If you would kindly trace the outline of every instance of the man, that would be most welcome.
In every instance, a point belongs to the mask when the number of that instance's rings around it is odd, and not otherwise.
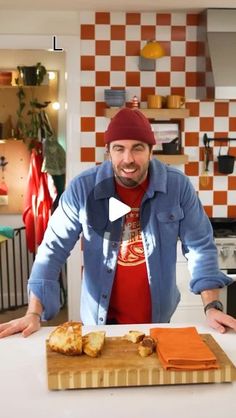
[[[190,286],[194,293],[201,294],[208,322],[214,328],[224,333],[227,328],[236,329],[236,320],[222,312],[222,306],[219,300],[219,289],[231,283],[231,279],[218,270],[217,253],[214,243],[211,225],[188,178],[179,171],[151,158],[152,147],[156,142],[148,120],[137,110],[125,108],[120,110],[110,123],[105,134],[105,143],[110,159],[99,166],[90,169],[73,179],[60,200],[59,206],[52,216],[35,261],[29,280],[29,306],[25,317],[0,325],[0,336],[6,336],[21,331],[24,337],[40,328],[40,317],[47,320],[56,315],[60,306],[58,275],[61,268],[81,234],[83,235],[84,268],[81,298],[81,319],[85,324],[169,322],[178,304],[180,297],[176,284],[176,246],[179,238],[182,243],[183,250],[188,259],[191,276]],[[109,200],[113,196],[132,208],[126,216],[112,221],[109,218]]]

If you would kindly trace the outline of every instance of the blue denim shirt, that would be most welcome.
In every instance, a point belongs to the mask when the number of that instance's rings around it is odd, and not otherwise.
[[[43,318],[49,319],[56,315],[60,306],[60,292],[58,278],[60,270],[80,236],[83,234],[84,267],[83,272],[81,298],[81,319],[85,325],[105,324],[116,267],[123,221],[122,217],[110,223],[108,213],[110,196],[116,197],[113,173],[111,163],[107,161],[102,164],[85,171],[73,179],[62,196],[58,207],[50,219],[43,241],[39,248],[29,280],[28,288],[41,300],[44,309]],[[176,255],[178,238],[182,243],[183,253],[187,256],[189,269],[191,274],[190,289],[197,294],[206,289],[220,288],[231,283],[231,279],[222,273],[218,268],[217,253],[213,238],[212,228],[194,189],[189,179],[181,172],[154,159],[150,161],[149,174],[149,185],[141,204],[140,215],[143,242],[152,302],[152,322],[168,322],[177,307],[180,297],[176,282]]]

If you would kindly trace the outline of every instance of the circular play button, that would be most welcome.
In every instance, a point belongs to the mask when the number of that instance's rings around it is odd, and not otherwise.
[[[121,198],[116,191],[114,184],[114,176],[101,181],[90,191],[86,204],[86,217],[88,226],[86,231],[84,231],[85,238],[92,240],[92,236],[95,234],[106,240],[119,243],[122,237],[123,242],[125,240],[135,239],[135,236],[141,236],[141,230],[144,230],[150,218],[151,210],[150,201],[147,197],[145,190],[142,191],[139,184],[139,196],[141,191],[142,199],[142,211],[141,206],[136,204],[132,205],[126,204],[129,202],[123,202]],[[134,191],[135,187],[127,188],[129,195],[132,195],[132,191]],[[141,222],[140,219],[140,214],[142,214]],[[124,228],[126,232],[124,235]]]

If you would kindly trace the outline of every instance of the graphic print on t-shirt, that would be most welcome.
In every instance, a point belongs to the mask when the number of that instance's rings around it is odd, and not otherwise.
[[[131,212],[126,215],[125,220],[119,254],[118,259],[118,264],[124,266],[135,266],[144,263],[145,259],[143,246],[141,234],[141,230],[139,218],[139,208],[132,208]]]

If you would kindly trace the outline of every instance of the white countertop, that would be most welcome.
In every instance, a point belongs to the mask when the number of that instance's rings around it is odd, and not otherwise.
[[[236,381],[231,383],[198,384],[170,386],[161,386],[129,388],[88,389],[59,391],[51,391],[47,390],[45,340],[53,328],[43,327],[40,331],[25,339],[18,335],[13,336],[0,340],[0,413],[3,418],[86,418],[144,418],[148,416],[155,418],[221,418],[225,416],[229,418],[235,418],[236,404]],[[211,333],[234,364],[236,365],[236,333],[230,332],[223,335],[215,332],[206,326],[198,324],[158,324],[158,326],[196,326],[200,333]],[[100,330],[105,328],[107,336],[122,335],[132,328],[147,331],[156,324],[129,326],[99,326]],[[85,333],[99,327],[84,327]]]

